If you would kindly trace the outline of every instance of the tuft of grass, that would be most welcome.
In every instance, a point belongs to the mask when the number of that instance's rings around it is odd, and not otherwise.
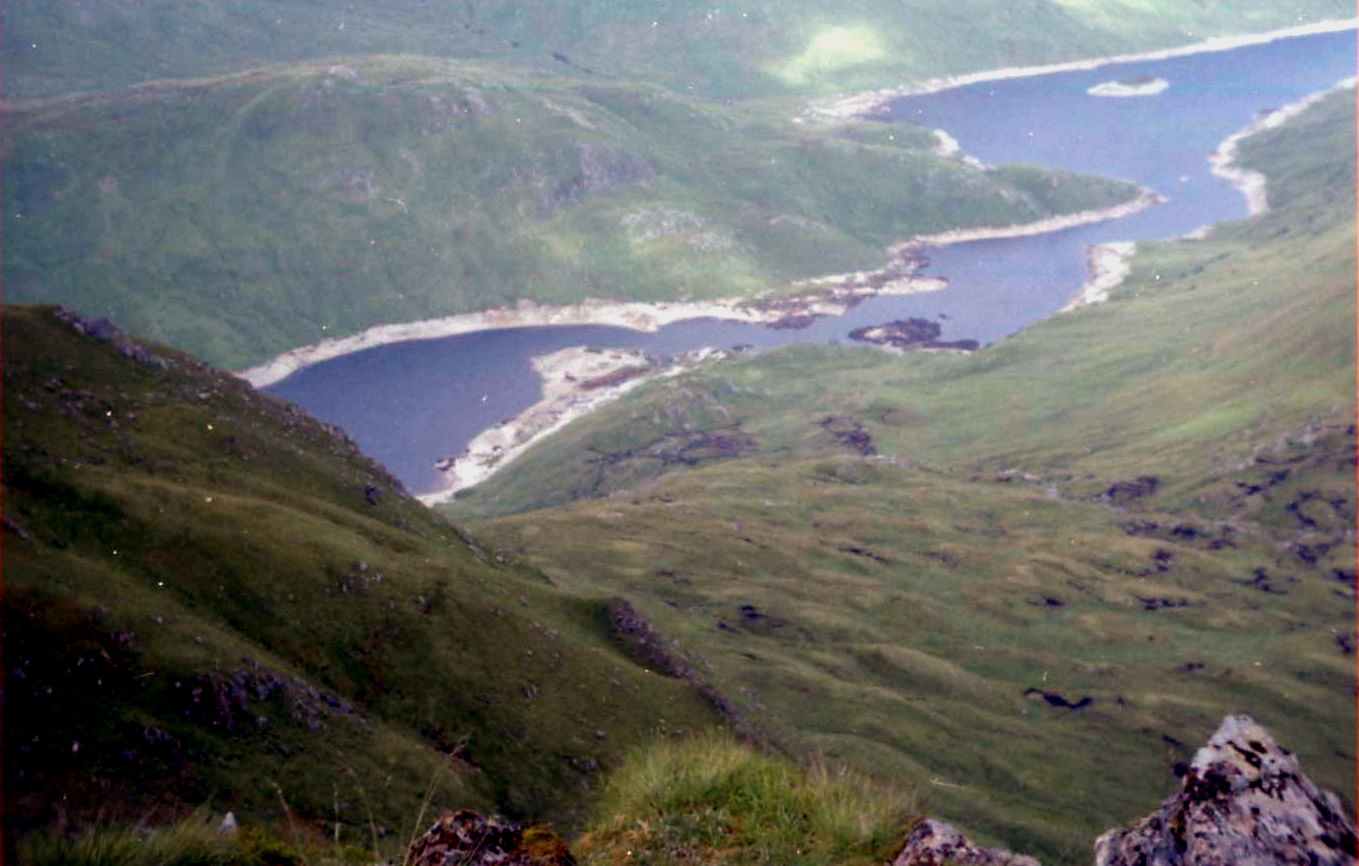
[[[202,813],[177,823],[154,829],[142,830],[126,827],[99,826],[73,836],[44,832],[31,834],[20,842],[19,851],[22,861],[30,866],[223,866],[261,861],[252,855],[261,847],[251,843],[257,838],[243,836],[229,837],[217,833],[209,815]],[[285,859],[272,860],[280,864],[290,862]]]
[[[851,864],[881,862],[901,840],[917,818],[914,795],[820,763],[805,770],[782,758],[770,757],[726,737],[706,736],[652,745],[635,751],[608,781],[594,824],[578,846],[587,864],[662,863],[690,860],[713,863]]]

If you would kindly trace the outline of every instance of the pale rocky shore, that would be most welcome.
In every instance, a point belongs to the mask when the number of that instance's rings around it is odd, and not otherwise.
[[[1104,208],[1087,210],[1027,223],[953,230],[930,235],[921,235],[889,248],[897,256],[927,247],[937,247],[969,242],[1024,237],[1062,231],[1072,228],[1123,218],[1165,201],[1164,197],[1150,189],[1142,188],[1137,197],[1123,203]]]
[[[1337,90],[1355,88],[1358,79],[1353,77],[1340,81],[1334,88],[1314,93],[1264,115],[1249,125],[1227,137],[1209,157],[1212,172],[1238,188],[1246,199],[1249,216],[1255,216],[1268,212],[1267,178],[1264,174],[1239,167],[1236,162],[1241,142],[1262,131],[1280,126],[1318,103]],[[1078,292],[1059,312],[1065,312],[1087,305],[1107,300],[1111,291],[1123,282],[1130,272],[1137,245],[1130,241],[1093,244],[1087,251],[1088,278]],[[1213,230],[1210,224],[1185,235],[1179,240],[1192,241],[1204,239]]]
[[[1254,216],[1268,212],[1267,178],[1261,173],[1242,168],[1235,163],[1242,141],[1262,131],[1279,127],[1319,102],[1336,90],[1355,88],[1357,78],[1351,77],[1340,82],[1332,89],[1318,92],[1270,112],[1224,140],[1209,158],[1213,173],[1227,181],[1240,190],[1246,199],[1249,214]]]
[[[1317,34],[1338,32],[1359,28],[1359,18],[1334,19],[1261,33],[1212,38],[1179,47],[1055,64],[1006,68],[932,79],[917,83],[859,93],[827,102],[812,105],[804,114],[805,118],[836,121],[854,118],[877,117],[886,114],[892,101],[905,96],[929,94],[978,83],[1029,77],[1061,72],[1092,70],[1115,64],[1160,60],[1202,53],[1227,51],[1251,45],[1266,44],[1277,40]]]
[[[719,299],[697,302],[642,302],[590,299],[574,305],[552,306],[521,299],[516,306],[410,322],[378,325],[359,333],[289,350],[261,365],[238,371],[237,375],[258,388],[266,388],[311,365],[380,346],[415,340],[430,340],[491,330],[546,326],[601,325],[651,332],[681,320],[712,318],[777,326],[792,319],[841,315],[854,304],[870,296],[936,291],[947,287],[944,280],[919,276],[894,252],[892,261],[882,269],[831,275],[793,283],[810,291],[745,299]]]
[[[444,485],[440,490],[417,497],[428,506],[451,500],[457,492],[479,483],[543,438],[561,429],[572,421],[620,397],[644,382],[678,373],[708,358],[722,353],[707,349],[691,352],[665,363],[658,363],[636,350],[593,350],[582,347],[571,347],[532,359],[533,368],[543,381],[543,398],[521,414],[484,431],[472,440],[463,454],[439,462],[438,468],[445,473]]]
[[[1090,245],[1087,249],[1087,265],[1088,277],[1078,292],[1059,312],[1066,312],[1087,305],[1106,301],[1111,290],[1121,284],[1130,272],[1132,259],[1136,251],[1136,243],[1131,240]]]
[[[643,331],[653,331],[679,320],[709,317],[752,322],[776,322],[780,314],[751,306],[751,301],[721,300],[702,302],[651,303],[596,300],[591,299],[575,305],[561,306],[540,305],[530,300],[522,300],[513,308],[501,308],[432,319],[375,326],[355,335],[327,340],[288,351],[263,364],[236,373],[257,388],[267,387],[306,367],[346,355],[385,345],[415,340],[428,340],[498,329],[546,326],[595,325],[617,326]]]

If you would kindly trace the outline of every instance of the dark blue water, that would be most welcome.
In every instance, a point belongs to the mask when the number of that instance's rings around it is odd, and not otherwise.
[[[416,493],[439,487],[436,458],[459,454],[478,432],[520,412],[541,398],[541,384],[528,363],[532,357],[574,345],[641,349],[658,354],[748,344],[761,348],[792,343],[843,340],[854,328],[907,317],[940,318],[946,339],[972,338],[989,344],[1053,313],[1067,302],[1085,279],[1085,247],[1103,241],[1173,238],[1210,223],[1246,215],[1241,194],[1211,174],[1206,158],[1224,138],[1252,121],[1260,111],[1281,106],[1354,74],[1356,61],[1354,32],[1296,38],[1233,50],[981,84],[900,100],[893,105],[893,119],[947,130],[968,153],[989,163],[1028,162],[1129,180],[1162,192],[1170,201],[1121,220],[1033,237],[962,244],[929,250],[930,274],[948,278],[948,290],[918,295],[870,299],[842,317],[821,319],[807,329],[791,331],[712,320],[689,320],[652,333],[593,326],[512,329],[378,347],[310,367],[267,389],[346,429],[366,451],[384,463]],[[1170,81],[1170,89],[1154,97],[1096,98],[1085,93],[1094,83],[1150,74]]]

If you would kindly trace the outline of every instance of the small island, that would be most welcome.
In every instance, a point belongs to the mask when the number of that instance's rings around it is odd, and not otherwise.
[[[1171,86],[1166,79],[1150,75],[1142,75],[1098,84],[1088,89],[1087,93],[1094,96],[1109,97],[1130,97],[1155,95],[1163,92]]]
[[[900,350],[939,350],[974,351],[979,348],[979,342],[973,339],[942,341],[938,339],[942,331],[941,326],[936,322],[918,318],[910,318],[856,329],[850,332],[849,337],[854,340]]]

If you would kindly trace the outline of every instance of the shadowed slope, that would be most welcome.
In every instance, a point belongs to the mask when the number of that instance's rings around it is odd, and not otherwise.
[[[595,776],[644,738],[719,725],[722,716],[689,683],[644,671],[613,647],[603,598],[564,595],[535,571],[499,564],[401,491],[396,482],[336,431],[178,352],[144,349],[103,325],[75,320],[85,334],[47,308],[6,308],[4,315],[6,776],[8,830],[65,816],[72,820],[158,817],[209,801],[252,818],[277,817],[281,795],[303,820],[339,821],[351,834],[378,824],[401,836],[429,790],[433,806],[472,806],[570,822],[590,799]]]

